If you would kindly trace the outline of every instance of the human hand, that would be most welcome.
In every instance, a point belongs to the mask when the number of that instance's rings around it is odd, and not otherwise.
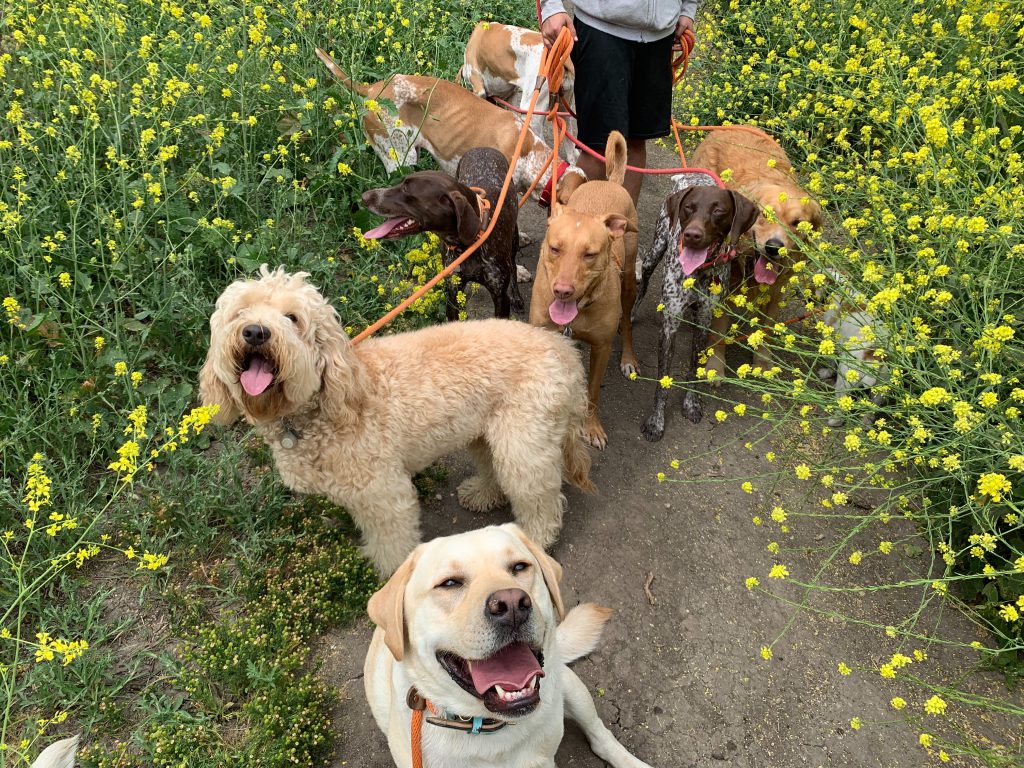
[[[556,40],[562,28],[567,27],[572,37],[573,41],[577,41],[577,35],[571,19],[567,13],[562,12],[554,14],[542,22],[541,26],[541,30],[545,47],[550,47]]]
[[[688,31],[693,34],[694,21],[692,18],[685,16],[680,16],[676,25],[674,35],[676,48],[680,48],[683,35]]]

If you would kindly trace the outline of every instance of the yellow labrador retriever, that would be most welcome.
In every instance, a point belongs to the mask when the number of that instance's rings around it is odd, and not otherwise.
[[[588,689],[566,664],[594,650],[611,610],[583,603],[565,615],[559,588],[561,567],[511,523],[436,539],[419,546],[368,604],[369,615],[377,625],[364,665],[365,689],[374,718],[386,737],[398,768],[412,767],[411,706],[426,706],[421,739],[423,764],[432,768],[555,768],[554,757],[563,735],[565,715],[580,724],[596,754],[615,768],[650,768],[624,748],[600,720]]]

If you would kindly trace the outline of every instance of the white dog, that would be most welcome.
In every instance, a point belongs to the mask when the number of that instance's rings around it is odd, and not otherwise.
[[[29,768],[73,768],[75,761],[75,756],[79,742],[79,736],[74,736],[54,743],[44,749]]]
[[[594,490],[589,478],[590,457],[580,435],[587,407],[583,370],[579,355],[568,340],[516,321],[498,320],[450,323],[413,332],[378,337],[354,347],[344,333],[338,314],[302,274],[261,267],[261,279],[236,281],[219,297],[211,321],[211,345],[199,379],[203,403],[220,405],[219,422],[228,424],[243,414],[270,445],[283,482],[297,492],[322,494],[348,510],[364,536],[364,550],[383,573],[392,573],[419,542],[419,503],[411,475],[453,450],[468,447],[479,473],[459,485],[459,502],[469,510],[484,511],[509,500],[516,520],[543,547],[552,544],[560,529],[565,500],[560,491],[562,475],[583,490]]]
[[[611,612],[592,604],[580,604],[565,616],[559,585],[562,568],[511,523],[433,540],[418,547],[383,588],[370,599],[368,611],[377,627],[364,664],[364,686],[376,723],[386,735],[394,761],[399,768],[412,766],[411,706],[426,706],[421,742],[423,764],[432,768],[553,768],[567,715],[582,727],[595,753],[615,768],[650,768],[627,751],[601,722],[588,689],[566,664],[592,651]]]
[[[835,272],[828,272],[837,286],[821,322],[833,329],[833,338],[837,346],[837,359],[835,369],[823,367],[817,371],[819,378],[829,382],[833,381],[837,399],[845,395],[853,388],[869,390],[889,380],[888,369],[884,361],[885,329],[872,314],[863,309],[851,308],[841,292],[847,282]],[[844,420],[840,413],[836,413],[828,419],[829,426],[840,426]],[[871,398],[874,405],[882,405],[885,398],[883,393],[874,393]],[[866,415],[865,420],[869,423],[873,420]]]

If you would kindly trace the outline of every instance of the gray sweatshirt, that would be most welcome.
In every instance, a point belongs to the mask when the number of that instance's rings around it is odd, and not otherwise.
[[[698,0],[646,0],[642,2],[626,0],[575,0],[574,16],[589,26],[617,37],[642,42],[649,42],[662,39],[674,32],[676,24],[680,16],[695,18]],[[542,21],[555,14],[565,12],[562,0],[541,0]]]

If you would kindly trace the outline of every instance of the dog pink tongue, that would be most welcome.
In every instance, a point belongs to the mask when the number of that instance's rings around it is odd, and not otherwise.
[[[563,325],[568,325],[578,315],[578,308],[575,301],[554,300],[549,307],[549,316],[556,324]]]
[[[679,257],[679,261],[683,269],[685,275],[688,276],[697,269],[702,266],[707,259],[709,248],[695,249],[684,246],[680,248]]]
[[[400,225],[410,220],[407,217],[396,217],[388,220],[374,228],[364,233],[363,237],[367,240],[384,238]]]
[[[478,693],[482,695],[490,688],[499,685],[506,690],[519,690],[525,687],[535,675],[543,676],[544,674],[532,650],[525,643],[516,643],[507,646],[490,658],[470,663],[470,671],[473,683]]]
[[[271,363],[260,355],[253,355],[248,368],[240,374],[240,382],[247,393],[251,396],[257,396],[264,392],[271,384],[273,380],[273,373]]]
[[[755,262],[754,271],[755,278],[758,283],[770,285],[774,284],[777,280],[778,274],[777,270],[772,266],[764,256],[759,256]]]

